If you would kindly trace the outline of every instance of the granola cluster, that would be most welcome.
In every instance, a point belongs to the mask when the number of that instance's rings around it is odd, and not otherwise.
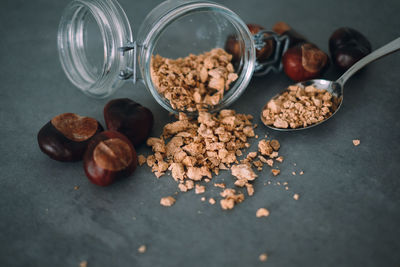
[[[294,85],[288,87],[287,91],[275,99],[270,100],[262,113],[263,122],[267,125],[272,125],[277,128],[299,128],[308,126],[322,121],[331,116],[337,107],[338,101],[339,100],[326,90],[322,90],[312,86],[308,86],[304,88],[300,86]]]
[[[253,185],[249,182],[254,180],[257,176],[252,169],[253,165],[258,171],[262,171],[265,164],[272,168],[274,165],[274,159],[278,162],[283,162],[283,157],[278,155],[278,151],[280,147],[280,143],[276,139],[271,140],[261,139],[258,144],[258,150],[259,154],[256,152],[250,152],[245,158],[240,161],[240,164],[231,167],[231,172],[233,176],[237,179],[234,184],[239,187],[246,187],[248,195],[251,196],[254,194],[254,190]],[[277,169],[271,169],[272,175],[277,176],[281,171]]]
[[[223,98],[224,94],[230,87],[231,83],[235,81],[238,77],[231,62],[232,56],[224,50],[220,48],[216,48],[208,52],[198,55],[191,54],[184,58],[179,58],[174,60],[157,55],[152,57],[151,66],[151,77],[153,82],[161,95],[168,99],[173,109],[181,111],[186,111],[193,112],[198,110],[207,109],[207,107],[217,105]]]
[[[204,112],[199,112],[197,119],[189,119],[185,114],[180,113],[177,121],[164,125],[162,137],[158,138],[152,137],[147,140],[147,145],[152,147],[154,154],[147,157],[146,162],[158,178],[163,175],[169,169],[173,178],[181,184],[180,188],[183,192],[186,188],[189,190],[193,188],[193,181],[200,181],[205,178],[212,179],[212,173],[218,174],[221,169],[226,170],[234,163],[238,163],[237,155],[241,154],[241,149],[250,146],[246,139],[255,136],[252,121],[253,117],[251,115],[237,114],[232,110],[221,110],[217,115]]]
[[[239,157],[243,155],[242,150],[249,147],[248,138],[256,137],[251,115],[237,114],[232,110],[222,110],[217,114],[212,114],[202,111],[196,119],[189,119],[185,114],[180,113],[177,121],[165,125],[162,136],[158,138],[152,137],[147,140],[147,145],[151,147],[154,153],[146,158],[140,155],[139,164],[147,163],[158,178],[170,171],[172,177],[178,183],[178,187],[181,192],[185,192],[195,189],[195,194],[203,194],[207,188],[203,185],[199,185],[201,181],[210,182],[214,174],[218,175],[221,170],[230,170],[232,175],[236,180],[234,184],[239,188],[246,188],[248,196],[254,195],[253,182],[258,176],[253,169],[262,170],[265,163],[272,168],[275,161],[282,162],[284,157],[277,155],[281,144],[276,140],[270,140],[262,139],[258,145],[258,152],[251,152],[239,161]],[[214,186],[222,189],[220,204],[223,209],[231,209],[238,203],[244,201],[244,194],[226,186],[224,183],[215,183]],[[277,176],[280,170],[272,169],[272,173]],[[209,198],[210,204],[214,204],[216,200]],[[277,174],[273,172],[278,170]]]
[[[233,209],[235,204],[244,201],[244,194],[242,193],[236,193],[236,190],[234,189],[229,188],[227,189],[226,189],[222,192],[219,194],[224,198],[220,201],[221,207],[221,208],[225,210],[229,209]]]

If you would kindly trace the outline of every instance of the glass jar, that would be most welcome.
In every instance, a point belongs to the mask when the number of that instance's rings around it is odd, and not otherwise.
[[[144,83],[158,103],[170,112],[178,112],[171,107],[168,100],[159,93],[151,78],[150,72],[152,56],[158,54],[168,58],[186,57],[190,54],[200,54],[215,48],[224,48],[227,38],[235,38],[239,47],[239,57],[234,67],[238,77],[219,104],[209,109],[211,113],[232,104],[243,93],[250,81],[253,74],[265,74],[271,71],[277,71],[281,70],[280,56],[287,47],[288,43],[286,37],[281,37],[269,32],[270,36],[265,36],[266,30],[252,36],[246,25],[233,11],[219,4],[206,1],[168,0],[155,7],[147,16],[141,25],[136,40],[134,40],[129,22],[124,11],[116,0],[73,0],[65,9],[59,25],[58,38],[59,57],[63,68],[70,81],[87,95],[102,98],[110,96],[127,80],[134,82],[140,81]],[[270,61],[261,63],[256,61],[256,49],[260,49],[265,43],[266,39],[273,39],[275,43],[275,52]]]

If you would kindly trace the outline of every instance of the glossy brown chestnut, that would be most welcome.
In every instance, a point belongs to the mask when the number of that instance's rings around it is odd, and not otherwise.
[[[153,113],[147,108],[132,100],[127,98],[110,100],[104,108],[104,116],[107,128],[110,130],[114,130],[119,132],[123,134],[130,140],[132,144],[136,147],[145,142],[147,139],[150,133],[154,123]]]
[[[90,141],[84,156],[84,171],[91,182],[100,186],[105,186],[109,185],[119,178],[126,177],[133,173],[137,166],[137,157],[136,150],[127,137],[120,133],[115,131],[105,131],[98,134]]]
[[[372,49],[371,45],[368,39],[362,34],[356,30],[347,27],[343,27],[336,30],[331,36],[329,40],[329,47],[331,56],[334,64],[344,71],[351,67],[355,63],[370,53],[371,53]]]
[[[316,78],[323,73],[326,68],[328,64],[328,56],[316,46],[312,44],[308,43],[304,43],[288,49],[285,53],[282,60],[283,66],[284,71],[288,77],[297,82]]]
[[[231,61],[236,62],[240,60],[243,53],[244,46],[240,44],[235,37],[236,36],[229,36],[227,40],[225,45],[225,49],[228,53],[232,54],[233,58]],[[265,46],[259,50],[256,50],[256,57],[259,62],[264,62],[270,57],[274,50],[275,45],[273,41],[272,40],[268,40],[266,41],[265,42]],[[247,24],[247,26],[250,32],[254,35],[258,33],[260,31],[265,29],[261,26],[256,24]],[[264,36],[267,37],[270,35],[266,33],[265,32]]]
[[[98,121],[89,117],[85,117],[72,113],[64,113],[55,117],[41,128],[37,136],[38,143],[41,150],[51,158],[60,161],[77,161],[81,160],[88,144],[89,140],[96,134],[104,130]]]

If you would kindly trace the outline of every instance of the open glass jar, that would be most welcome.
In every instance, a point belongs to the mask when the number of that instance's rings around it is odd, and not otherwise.
[[[273,39],[275,43],[275,53],[270,61],[261,63],[256,61],[256,49],[262,46],[265,40],[265,30],[253,36],[244,22],[231,10],[219,4],[207,1],[169,0],[162,3],[153,9],[147,16],[141,25],[135,41],[129,23],[124,11],[116,0],[73,0],[65,9],[59,26],[58,37],[58,46],[61,63],[66,75],[73,84],[89,96],[102,98],[109,96],[122,85],[124,81],[128,80],[133,82],[142,81],[149,90],[158,103],[170,112],[176,112],[168,101],[158,91],[151,78],[151,62],[152,56],[158,54],[167,58],[185,57],[190,54],[199,54],[217,48],[224,48],[227,38],[233,38],[237,42],[239,54],[234,67],[238,77],[224,96],[220,103],[210,108],[211,113],[229,105],[239,98],[249,83],[254,72],[264,74],[272,70],[280,71],[280,56],[287,47],[287,43],[285,39],[271,33],[268,39]]]

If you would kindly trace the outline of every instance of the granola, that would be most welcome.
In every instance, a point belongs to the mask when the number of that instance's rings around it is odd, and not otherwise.
[[[163,57],[159,55],[152,56],[151,65],[151,77],[153,82],[159,93],[165,97],[170,103],[172,108],[176,110],[193,112],[199,110],[203,110],[216,105],[223,99],[225,91],[229,90],[231,83],[237,80],[238,76],[234,71],[232,63],[232,56],[224,50],[220,48],[215,48],[208,52],[197,55],[192,54],[183,58],[171,59]]]
[[[304,87],[296,85],[293,85],[288,87],[287,91],[275,98],[269,101],[262,112],[262,120],[267,125],[271,125],[277,128],[297,128],[306,127],[320,122],[330,117],[334,113],[337,108],[339,103],[339,99],[326,90],[319,89],[311,85]]]
[[[228,188],[219,194],[224,198],[220,201],[221,208],[225,210],[230,209],[234,209],[232,208],[236,205],[234,204],[240,203],[244,201],[244,197],[243,193],[237,193],[236,195],[236,190],[234,189]]]
[[[267,261],[268,255],[265,253],[263,253],[259,255],[259,259],[262,263],[263,262]]]
[[[268,210],[265,208],[259,208],[256,213],[256,217],[258,218],[263,217],[268,217],[270,213],[269,210]]]
[[[212,181],[214,175],[218,175],[221,170],[230,170],[232,175],[236,179],[234,184],[238,189],[227,188],[224,182],[213,182],[212,185],[223,190],[220,194],[220,205],[223,210],[233,209],[235,205],[245,200],[245,190],[248,196],[254,195],[255,190],[253,183],[258,176],[254,169],[261,170],[265,164],[270,166],[272,175],[277,176],[281,171],[277,168],[273,168],[275,161],[283,163],[283,157],[278,155],[281,145],[276,139],[261,139],[258,144],[258,151],[252,151],[244,154],[246,148],[250,147],[249,139],[256,136],[254,132],[255,125],[250,121],[254,118],[250,115],[238,114],[233,110],[225,109],[216,114],[200,111],[197,118],[190,118],[183,113],[179,113],[177,120],[165,125],[161,137],[150,137],[146,143],[152,148],[153,154],[143,159],[158,178],[170,171],[171,176],[176,182],[180,192],[187,192],[193,189],[197,195],[205,193],[206,185],[203,181],[208,183]],[[160,204],[166,206],[172,206],[176,199],[170,196],[161,199]],[[269,211],[265,209],[260,209],[255,216],[260,217],[269,215]],[[207,200],[213,206],[217,200],[211,197]],[[205,202],[207,198],[203,195],[200,200]],[[285,190],[290,189],[284,181]],[[292,198],[298,199],[299,195],[295,194]],[[275,184],[280,185],[279,181]]]
[[[175,202],[176,201],[175,198],[172,197],[172,196],[169,196],[161,198],[160,203],[162,206],[166,206],[167,207],[172,206]]]
[[[160,138],[151,137],[147,141],[147,145],[152,147],[154,154],[147,157],[147,164],[156,175],[163,175],[169,169],[172,176],[177,182],[190,180],[195,182],[213,178],[213,174],[218,174],[220,170],[225,170],[230,168],[232,164],[239,163],[235,151],[245,148],[248,138],[248,128],[254,126],[250,121],[254,118],[250,115],[238,114],[232,110],[222,110],[217,114],[212,114],[205,112],[199,112],[198,119],[189,119],[185,114],[180,114],[178,120],[164,126],[163,133]],[[180,190],[185,190],[181,185]],[[253,179],[250,174],[249,179]]]
[[[138,249],[138,252],[142,254],[146,252],[147,248],[145,245],[141,245]]]
[[[354,146],[356,146],[360,145],[360,140],[358,139],[356,139],[352,141]]]

